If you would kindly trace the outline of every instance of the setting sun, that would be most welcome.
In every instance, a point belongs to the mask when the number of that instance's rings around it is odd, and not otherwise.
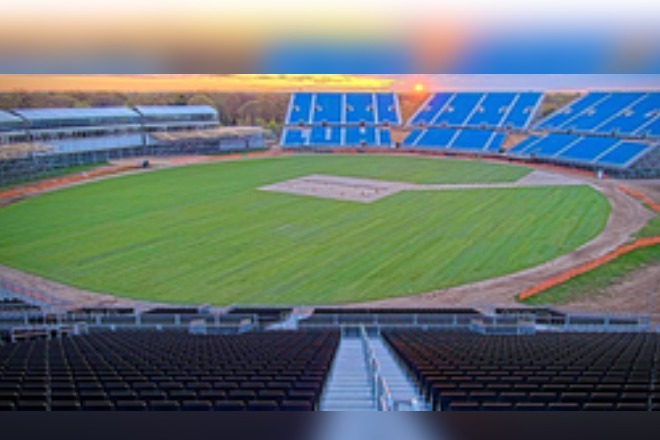
[[[418,93],[424,92],[425,91],[425,87],[424,84],[420,83],[416,83],[414,86],[414,91]]]

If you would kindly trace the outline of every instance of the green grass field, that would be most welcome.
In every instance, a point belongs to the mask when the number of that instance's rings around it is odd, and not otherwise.
[[[547,290],[533,297],[527,299],[522,302],[529,305],[560,305],[582,300],[591,297],[602,295],[605,288],[619,281],[626,275],[645,266],[660,263],[660,246],[652,246],[647,248],[637,249],[593,270],[571,279],[564,283]],[[660,236],[660,215],[656,215],[637,235],[637,238]]]
[[[106,164],[106,162],[100,162],[95,164],[79,165],[57,169],[47,172],[40,174],[42,175],[19,180],[6,184],[0,184],[0,190],[10,189],[14,187],[27,184],[35,181],[52,178],[60,177],[68,175],[77,174],[93,169]]]
[[[646,248],[638,249],[622,256],[600,267],[576,277],[562,284],[523,301],[526,305],[560,305],[582,300],[591,297],[602,295],[605,288],[616,282],[626,275],[647,265],[660,263],[660,245]]]
[[[530,172],[526,168],[468,161],[386,156],[329,156],[325,155],[239,161],[177,168],[102,181],[40,196],[0,210],[0,262],[68,284],[127,297],[174,303],[251,304],[326,304],[362,301],[413,294],[495,277],[536,265],[579,247],[603,230],[610,207],[605,198],[589,187],[494,189],[435,192],[402,192],[369,205],[257,191],[258,186],[316,173],[375,178],[422,183],[453,183],[515,181]]]

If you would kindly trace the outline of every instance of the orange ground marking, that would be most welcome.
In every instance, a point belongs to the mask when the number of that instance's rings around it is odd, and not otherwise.
[[[51,189],[68,185],[73,183],[96,178],[107,175],[119,173],[130,170],[135,169],[134,165],[127,165],[123,166],[105,167],[56,178],[48,179],[31,184],[10,189],[4,191],[0,191],[0,200],[12,199],[19,197],[31,195]]]
[[[542,292],[565,282],[577,276],[592,270],[605,264],[621,256],[638,249],[658,245],[660,245],[660,236],[652,237],[639,239],[632,243],[622,246],[607,254],[595,260],[576,267],[556,276],[542,282],[520,293],[517,297],[521,301],[537,295]]]
[[[631,189],[624,186],[618,185],[617,189],[622,192],[641,201],[650,207],[654,212],[660,212],[660,204],[656,203],[650,198],[646,195],[640,192]]]
[[[135,169],[140,168],[139,165],[122,165],[120,166],[106,166],[88,171],[55,178],[48,179],[5,190],[0,192],[0,202],[37,194],[44,191],[66,186],[71,184],[112,174],[116,174]],[[255,153],[233,154],[221,156],[201,156],[175,157],[169,158],[171,163],[179,165],[195,164],[199,163],[223,161],[236,160],[244,158],[269,157],[290,154],[285,152],[253,152]]]

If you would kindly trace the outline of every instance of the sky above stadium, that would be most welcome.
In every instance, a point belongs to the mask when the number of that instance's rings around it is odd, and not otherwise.
[[[462,0],[458,2],[431,0],[315,0],[243,0],[237,3],[226,0],[115,0],[111,2],[91,2],[87,0],[23,0],[0,2],[0,74],[59,74],[63,72],[128,74],[218,72],[231,75],[199,75],[187,78],[89,78],[53,77],[50,85],[39,78],[3,78],[8,87],[23,87],[32,89],[86,87],[107,89],[128,86],[137,89],[211,88],[217,90],[232,90],[236,87],[286,91],[296,87],[380,88],[384,87],[405,88],[410,82],[382,74],[408,74],[438,72],[449,74],[660,74],[660,3],[656,0],[554,0],[550,2],[531,2],[527,0]],[[611,79],[586,82],[539,78],[502,83],[507,90],[519,84],[521,88],[583,88],[596,82],[599,87],[634,87],[638,85]],[[471,87],[460,75],[432,75],[422,81],[432,87]],[[322,79],[306,77],[237,79],[233,74],[240,73],[325,74]],[[492,80],[493,87],[500,86],[500,80]]]
[[[155,92],[159,91],[282,92],[302,90],[391,90],[399,92],[414,91],[459,90],[573,90],[606,89],[660,89],[660,75],[654,74],[589,75],[537,74],[511,74],[453,75],[440,74],[398,75],[343,75],[339,74],[301,75],[278,75],[258,74],[238,75],[230,74],[218,75],[208,74],[186,75],[0,75],[0,91],[122,91]]]

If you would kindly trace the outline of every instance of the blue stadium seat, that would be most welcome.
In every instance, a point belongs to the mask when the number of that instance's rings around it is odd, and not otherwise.
[[[458,126],[465,126],[468,120],[474,112],[477,106],[485,96],[483,93],[462,93],[454,95],[454,97],[435,118],[432,125],[440,125],[444,124]]]
[[[309,143],[310,146],[342,146],[341,133],[341,128],[337,126],[331,127],[312,127],[311,132]]]
[[[560,153],[557,157],[558,158],[590,162],[618,143],[620,139],[614,138],[584,137],[579,141]]]
[[[510,111],[501,125],[504,127],[508,127],[521,129],[528,127],[535,113],[543,98],[543,94],[538,92],[532,92],[528,93],[523,93],[519,94],[513,103]]]
[[[392,93],[377,93],[375,95],[377,103],[377,124],[399,124],[401,123],[396,96]]]
[[[347,127],[345,130],[345,140],[343,145],[350,146],[361,146],[359,145],[375,146],[377,145],[376,140],[376,129],[373,127]]]
[[[382,128],[378,129],[380,140],[379,145],[382,146],[391,146],[392,144],[391,130]]]
[[[449,146],[450,149],[469,150],[476,150],[481,151],[485,149],[488,145],[494,132],[485,130],[473,130],[465,129],[467,130],[462,130]]]
[[[307,136],[306,132],[309,131],[305,129],[291,128],[284,128],[283,139],[282,145],[286,147],[298,147],[303,146],[307,144]]]
[[[348,124],[373,124],[376,122],[375,117],[375,104],[374,95],[370,93],[350,93],[345,95],[346,105],[346,118],[345,122]]]
[[[302,124],[309,125],[346,125],[356,124],[374,125],[397,124],[401,123],[397,99],[394,93],[294,93],[291,98],[285,124],[289,126]]]
[[[406,137],[403,142],[403,146],[410,147],[417,145],[418,140],[422,137],[426,130],[422,129],[413,129]]]
[[[598,164],[616,166],[622,167],[626,166],[629,162],[637,157],[648,149],[649,145],[637,142],[621,142],[613,149],[597,159],[596,162]]]
[[[529,155],[602,166],[623,168],[630,167],[650,146],[628,138],[653,138],[660,135],[660,92],[594,92],[581,97],[537,124],[536,128],[548,130],[549,134],[539,140],[528,139],[511,149],[510,153],[524,156]],[[595,134],[605,135],[602,137],[592,136]],[[566,131],[573,134],[559,134]]]
[[[644,95],[641,93],[614,93],[609,95],[606,99],[602,100],[586,109],[577,117],[564,124],[561,128],[584,132],[597,131],[598,126],[603,124],[622,110],[640,100]]]
[[[590,106],[594,105],[608,97],[609,93],[598,92],[590,93],[576,100],[548,117],[537,124],[536,127],[542,129],[560,129],[563,125],[579,115],[579,114]]]
[[[432,95],[426,103],[420,107],[415,115],[414,114],[409,123],[411,125],[419,125],[421,124],[428,125],[433,122],[436,116],[445,105],[452,99],[454,95],[450,93],[437,93],[439,94]]]
[[[448,125],[466,127],[495,127],[526,128],[531,120],[543,97],[543,93],[535,92],[518,93],[508,92],[476,93],[471,92],[465,92],[456,94],[440,93],[433,95],[418,111],[409,121],[409,125],[421,125],[439,126]]]
[[[311,120],[312,98],[312,93],[296,93],[292,95],[292,99],[289,108],[289,113],[287,119],[286,124],[291,125],[296,125],[301,123],[305,124],[309,124]]]
[[[479,126],[498,127],[506,117],[514,100],[517,95],[513,93],[488,93],[478,106],[473,114],[466,123],[467,126]]]
[[[615,117],[610,119],[598,127],[597,131],[605,133],[614,133],[620,135],[635,135],[637,131],[650,124],[655,115],[660,114],[660,93],[649,93],[644,95],[644,98],[638,101],[633,105],[628,108],[619,111]]]
[[[580,137],[576,135],[560,134],[550,134],[533,145],[524,153],[541,157],[555,157],[560,152],[578,140]]]
[[[524,140],[508,150],[508,153],[513,154],[522,155],[527,154],[527,150],[531,147],[538,141],[541,139],[537,136],[530,136]]]
[[[415,146],[422,148],[446,148],[458,132],[459,130],[438,128],[429,128],[422,133]]]
[[[501,132],[497,132],[492,135],[490,140],[486,147],[486,150],[492,152],[499,152],[506,138],[506,134]]]
[[[342,123],[341,117],[342,111],[342,94],[336,93],[317,93],[312,100],[313,106],[313,124],[321,124],[325,123],[330,124],[338,124]]]
[[[367,146],[371,147],[382,146],[391,147],[392,137],[389,125],[399,125],[401,121],[397,98],[394,93],[294,93],[291,98],[286,119],[286,126],[282,133],[281,144],[286,147],[316,146],[330,148],[348,146]]]
[[[660,137],[660,112],[650,124],[639,131],[639,133],[647,136],[657,138],[655,137]]]

